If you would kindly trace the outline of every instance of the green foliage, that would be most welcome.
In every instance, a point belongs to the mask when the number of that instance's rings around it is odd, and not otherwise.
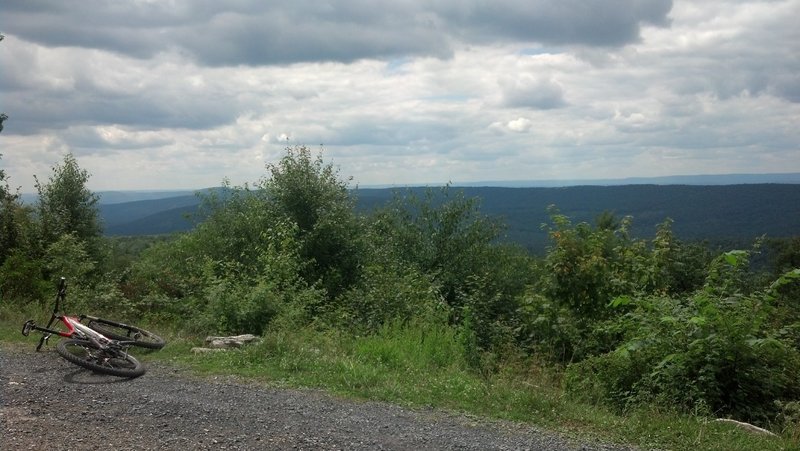
[[[358,235],[359,225],[354,212],[354,202],[348,191],[347,182],[339,179],[338,172],[332,165],[323,163],[321,153],[315,157],[305,145],[292,148],[287,148],[287,153],[279,163],[268,165],[268,177],[261,182],[260,186],[266,199],[265,206],[268,213],[276,219],[286,221],[296,225],[300,247],[300,257],[309,263],[302,268],[302,275],[308,284],[320,284],[332,299],[353,285],[357,279],[360,254]]]
[[[63,163],[52,168],[52,174],[46,183],[42,183],[36,177],[36,186],[39,197],[37,209],[41,241],[44,249],[58,241],[63,235],[72,234],[79,240],[85,242],[89,248],[89,253],[94,258],[100,258],[98,238],[102,235],[97,208],[98,196],[90,191],[86,186],[90,176],[88,172],[80,168],[73,154],[66,154]]]
[[[297,225],[284,217],[272,214],[269,197],[265,192],[226,186],[223,192],[204,198],[205,220],[192,231],[169,241],[158,243],[143,252],[141,258],[134,263],[127,278],[126,291],[140,310],[170,317],[192,329],[218,333],[261,333],[274,321],[284,324],[304,324],[311,321],[320,305],[325,305],[324,293],[302,279],[304,268],[310,263],[301,256],[303,248]]]
[[[122,290],[129,299],[136,301],[146,297],[153,298],[167,298],[176,299],[189,298],[198,292],[200,282],[203,269],[204,255],[198,250],[198,241],[194,235],[184,234],[176,237],[172,240],[153,244],[142,252],[140,257],[131,266],[126,277],[123,281]]]
[[[346,328],[356,333],[374,333],[387,324],[405,324],[413,320],[418,320],[447,323],[448,310],[439,294],[438,288],[428,275],[421,273],[415,268],[396,261],[368,263],[362,272],[362,280],[337,300],[339,305],[327,319],[338,327]]]
[[[18,191],[12,191],[8,184],[8,179],[4,171],[0,167],[0,266],[5,260],[19,244],[21,231],[19,217],[20,213],[24,211],[19,201],[20,196]],[[2,122],[0,120],[0,131]],[[2,159],[2,154],[0,154],[0,159]]]
[[[89,281],[89,276],[95,271],[96,263],[91,258],[87,250],[86,242],[81,241],[73,234],[64,234],[56,241],[49,245],[45,251],[43,268],[46,273],[64,277],[72,284],[76,284],[80,285],[85,284]]]
[[[451,323],[460,327],[470,362],[480,367],[481,354],[491,352],[492,348],[513,341],[519,300],[529,280],[528,266],[530,258],[517,247],[500,245],[498,241],[502,228],[498,222],[481,214],[477,199],[467,199],[462,192],[453,191],[449,186],[438,190],[428,189],[421,198],[411,191],[396,195],[392,202],[369,217],[369,234],[366,241],[371,245],[371,255],[381,255],[380,268],[414,268],[415,272],[426,275],[449,311]],[[387,266],[388,261],[396,262]]]
[[[705,285],[705,267],[709,259],[708,252],[699,246],[683,244],[673,236],[670,219],[659,225],[652,243],[630,237],[631,217],[618,220],[609,214],[600,215],[594,227],[585,222],[575,225],[551,206],[551,224],[543,226],[549,231],[552,243],[545,258],[535,266],[536,282],[526,296],[520,311],[522,318],[521,337],[524,344],[561,362],[579,361],[591,356],[605,353],[617,347],[624,334],[616,319],[630,308],[631,296],[670,295],[690,292]]]
[[[410,191],[403,196],[397,195],[390,204],[374,214],[371,225],[372,231],[371,240],[376,240],[376,244],[386,246],[386,252],[394,258],[416,266],[421,272],[433,275],[435,281],[440,287],[442,296],[450,306],[457,307],[462,305],[457,294],[464,289],[468,276],[482,274],[491,269],[491,263],[486,257],[494,241],[499,237],[501,229],[499,224],[480,213],[477,199],[466,199],[462,192],[455,192],[448,186],[437,192],[432,189],[427,190],[424,197],[420,198]]]
[[[784,272],[791,269],[800,267],[800,236],[778,239],[773,239],[769,240],[767,245],[773,252],[771,266],[778,272]]]
[[[3,298],[7,301],[23,304],[48,297],[49,281],[67,276],[70,282],[87,289],[99,279],[99,263],[104,257],[96,207],[97,197],[85,187],[89,174],[79,168],[73,156],[68,154],[61,165],[53,168],[53,174],[46,185],[35,181],[40,197],[36,211],[21,204],[18,193],[10,194],[4,174],[0,173],[0,229],[0,272]]]
[[[657,226],[656,234],[652,242],[649,265],[647,269],[648,275],[648,282],[644,289],[648,292],[674,294],[689,293],[702,286],[705,282],[706,268],[712,258],[711,254],[707,247],[697,244],[686,244],[677,239],[672,229],[673,220],[668,219]]]
[[[547,226],[552,243],[545,259],[544,276],[540,287],[546,297],[564,305],[580,316],[589,318],[600,319],[608,316],[607,305],[614,297],[634,291],[646,276],[642,272],[644,266],[641,261],[645,250],[644,243],[632,240],[627,232],[632,218],[624,218],[615,230],[607,227],[615,223],[605,221],[608,226],[592,228],[588,223],[580,223],[574,226],[568,218],[551,206],[551,225]]]
[[[43,264],[41,260],[32,257],[16,248],[6,259],[0,267],[0,301],[7,304],[22,305],[44,299],[49,294],[50,285],[42,279]]]
[[[748,294],[742,293],[737,282],[742,278],[740,270],[747,253],[733,252],[721,255],[711,266],[707,286],[685,299],[654,296],[638,297],[630,301],[633,308],[617,320],[617,326],[624,331],[624,339],[616,349],[572,365],[568,368],[567,387],[570,392],[595,402],[604,402],[622,409],[633,404],[649,403],[691,412],[713,413],[765,425],[777,418],[776,401],[792,401],[800,394],[800,353],[794,343],[786,340],[769,324],[774,311],[770,289]]]
[[[258,256],[276,233],[295,233],[286,229],[291,226],[274,220],[261,193],[252,191],[247,185],[240,187],[230,187],[226,181],[221,192],[214,191],[202,196],[202,216],[206,218],[187,236],[195,253],[211,260],[221,262],[234,263],[249,274],[253,274],[258,268]]]

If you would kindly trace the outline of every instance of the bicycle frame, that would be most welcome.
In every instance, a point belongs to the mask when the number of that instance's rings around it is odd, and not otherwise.
[[[80,338],[90,341],[101,349],[106,348],[113,343],[124,347],[130,344],[129,342],[112,340],[85,325],[80,322],[84,316],[78,317],[58,314],[61,304],[64,300],[66,295],[66,279],[62,277],[59,282],[58,292],[56,296],[54,309],[50,319],[45,327],[37,326],[33,320],[28,320],[23,326],[23,335],[28,335],[31,330],[35,330],[44,333],[35,349],[39,352],[41,348],[53,334],[68,338]],[[60,321],[66,327],[67,331],[60,331],[51,328],[56,321]]]
[[[66,281],[62,276],[60,280],[54,308],[46,327],[37,326],[33,319],[26,321],[22,328],[22,334],[27,337],[32,329],[43,333],[36,350],[39,351],[53,334],[66,338],[57,342],[55,351],[63,358],[71,363],[94,372],[115,376],[133,378],[143,375],[147,369],[136,358],[127,352],[131,346],[142,345],[138,340],[145,335],[149,340],[146,345],[154,349],[162,347],[164,343],[159,337],[142,329],[108,320],[82,315],[80,317],[58,313],[66,297]],[[95,320],[104,326],[115,327],[122,327],[137,334],[132,341],[123,337],[119,337],[114,329],[110,332],[105,329],[94,330]],[[59,320],[67,330],[65,331],[54,329],[53,324]],[[81,320],[89,318],[88,324],[82,324]]]

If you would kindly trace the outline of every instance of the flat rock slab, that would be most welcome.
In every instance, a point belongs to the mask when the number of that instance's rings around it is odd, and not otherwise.
[[[227,349],[238,348],[257,341],[259,337],[251,334],[241,334],[243,335],[229,336],[208,336],[205,340],[205,347],[215,349]]]

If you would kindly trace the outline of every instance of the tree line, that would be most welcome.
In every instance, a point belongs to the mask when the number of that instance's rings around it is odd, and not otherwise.
[[[0,293],[3,306],[33,305],[48,297],[57,276],[71,279],[72,306],[168,324],[195,333],[265,333],[286,328],[332,329],[356,335],[372,334],[387,326],[447,327],[456,331],[465,360],[475,372],[497,371],[510,356],[539,359],[563,371],[567,394],[620,410],[646,405],[735,418],[773,427],[800,421],[800,328],[799,283],[800,236],[772,242],[757,239],[751,249],[720,251],[678,239],[668,217],[657,227],[651,240],[633,236],[634,218],[601,213],[593,222],[576,222],[551,205],[545,227],[549,242],[544,256],[534,256],[521,247],[501,240],[505,224],[482,213],[478,200],[448,186],[424,191],[398,191],[390,202],[369,211],[357,209],[347,180],[318,154],[303,146],[288,148],[281,161],[267,166],[264,177],[252,185],[230,186],[204,194],[200,223],[191,231],[151,240],[132,254],[122,252],[121,241],[102,237],[95,195],[85,188],[89,176],[69,154],[45,182],[35,181],[40,200],[33,206],[22,205],[0,170]],[[770,265],[754,269],[752,262],[767,246],[775,249]]]

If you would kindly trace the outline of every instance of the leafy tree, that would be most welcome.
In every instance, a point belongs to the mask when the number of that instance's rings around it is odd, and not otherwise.
[[[35,228],[30,208],[21,205],[19,191],[12,191],[9,187],[5,172],[0,168],[0,298],[7,300],[25,301],[38,299],[45,287],[41,280],[42,267],[36,253],[35,238],[32,233]]]
[[[373,215],[371,240],[376,241],[376,245],[385,247],[396,258],[414,265],[423,273],[429,274],[440,287],[441,294],[448,305],[457,307],[462,304],[458,293],[464,293],[470,276],[482,276],[493,268],[493,262],[488,257],[495,241],[499,238],[502,228],[500,224],[480,212],[478,198],[466,198],[463,191],[454,191],[448,186],[438,190],[428,189],[421,198],[412,191],[397,193],[391,203]]]
[[[47,183],[42,183],[35,177],[35,184],[39,197],[37,210],[39,215],[41,239],[44,248],[60,240],[62,235],[73,234],[78,240],[86,242],[89,248],[89,255],[95,258],[99,256],[99,245],[98,240],[101,234],[101,228],[97,204],[100,198],[85,186],[90,176],[88,172],[80,168],[73,154],[67,154],[64,158],[63,164],[55,166]]]
[[[767,247],[770,252],[770,265],[774,273],[779,274],[795,268],[800,268],[800,236],[794,236],[785,238],[772,238],[767,241]]]
[[[0,167],[0,264],[1,266],[11,251],[15,246],[18,232],[13,219],[16,208],[16,202],[18,198],[18,193],[13,193],[10,191],[6,175],[4,170]],[[3,124],[9,117],[5,114],[0,112],[0,133],[3,129]],[[0,41],[4,40],[4,36],[0,34]],[[0,154],[0,161],[2,158],[2,154]]]
[[[648,269],[649,279],[646,291],[673,294],[689,293],[701,287],[705,280],[705,271],[712,259],[710,251],[704,246],[700,244],[687,244],[680,241],[672,231],[672,220],[668,219],[658,225],[655,237],[652,241],[650,260],[650,265]]]
[[[441,299],[448,310],[451,323],[458,326],[464,339],[467,362],[481,367],[485,356],[496,345],[505,344],[513,338],[520,298],[529,279],[527,257],[516,247],[499,245],[498,241],[503,227],[499,222],[481,213],[477,198],[466,198],[463,191],[455,191],[447,186],[439,190],[429,189],[420,197],[410,190],[403,195],[398,192],[392,202],[374,213],[370,219],[369,241],[371,246],[371,254],[394,263],[379,265],[385,268],[399,267],[425,277],[426,283],[438,291],[432,299]],[[399,294],[403,291],[394,289]]]
[[[535,349],[542,351],[559,361],[575,361],[614,349],[623,337],[618,318],[628,311],[631,297],[645,294],[668,295],[689,293],[704,286],[706,279],[706,268],[710,259],[707,251],[700,246],[683,244],[673,235],[671,227],[672,221],[668,219],[657,227],[656,235],[651,243],[630,237],[632,218],[628,217],[618,220],[606,212],[599,216],[594,227],[584,222],[573,225],[569,218],[550,207],[551,225],[546,226],[552,242],[545,259],[535,267],[539,275],[533,289],[526,297],[521,310],[525,334],[523,342]]]
[[[302,270],[302,276],[310,284],[319,283],[328,293],[331,300],[353,285],[357,279],[360,254],[358,234],[360,225],[354,211],[354,201],[348,189],[348,180],[341,180],[335,167],[323,162],[321,153],[314,157],[310,149],[304,146],[285,149],[287,153],[278,163],[267,165],[268,177],[260,182],[260,187],[266,199],[266,206],[270,215],[296,224],[300,249],[300,257],[308,263]]]
[[[255,187],[232,187],[226,182],[223,189],[206,196],[203,203],[205,220],[192,231],[171,242],[157,246],[145,252],[142,259],[134,265],[127,290],[141,297],[141,305],[148,304],[147,297],[162,296],[161,306],[180,304],[193,306],[222,332],[262,332],[271,322],[306,323],[316,318],[331,305],[332,301],[357,282],[359,229],[346,183],[339,180],[333,167],[322,163],[321,157],[314,158],[306,147],[287,148],[287,154],[279,163],[266,166],[270,174]],[[181,300],[164,302],[163,298]]]
[[[24,230],[21,224],[27,222],[27,218],[28,210],[23,207],[20,202],[20,196],[18,190],[14,191],[10,189],[5,171],[0,168],[0,265],[2,265],[6,258],[22,243]]]

